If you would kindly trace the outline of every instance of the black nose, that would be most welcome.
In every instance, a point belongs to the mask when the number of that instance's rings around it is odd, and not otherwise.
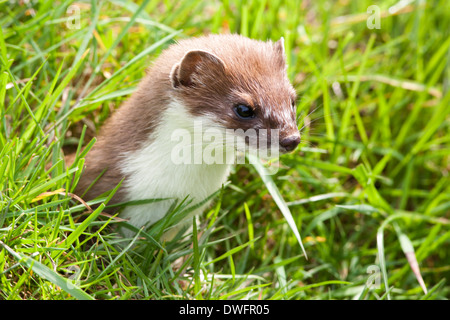
[[[280,145],[286,150],[289,152],[293,150],[297,147],[300,142],[300,136],[298,135],[292,135],[285,138],[284,138],[280,141]]]

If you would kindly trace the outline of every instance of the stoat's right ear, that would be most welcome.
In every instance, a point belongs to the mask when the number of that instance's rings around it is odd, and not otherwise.
[[[202,83],[202,76],[214,70],[214,71],[225,72],[225,64],[220,58],[213,54],[202,50],[194,50],[186,53],[180,62],[173,67],[170,74],[170,79],[173,87],[176,88],[183,86],[191,87],[198,83]]]

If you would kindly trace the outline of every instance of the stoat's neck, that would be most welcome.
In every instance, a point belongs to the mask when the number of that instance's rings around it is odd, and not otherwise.
[[[165,197],[172,197],[183,198],[189,195],[193,198],[195,202],[201,201],[220,188],[225,181],[229,171],[229,164],[222,164],[218,163],[208,164],[203,161],[194,161],[195,156],[191,157],[192,161],[184,161],[179,157],[184,155],[181,146],[191,146],[191,150],[203,150],[195,146],[195,124],[197,120],[186,112],[186,108],[180,102],[172,102],[165,111],[158,125],[148,138],[148,142],[143,144],[141,149],[128,153],[123,158],[120,165],[122,171],[126,176],[125,187],[128,199],[132,200]],[[203,123],[206,129],[207,120]]]

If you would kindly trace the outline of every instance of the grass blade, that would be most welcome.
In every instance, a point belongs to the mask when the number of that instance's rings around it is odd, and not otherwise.
[[[291,213],[289,208],[280,193],[278,188],[266,169],[260,161],[259,159],[252,155],[249,155],[250,163],[255,167],[267,188],[269,192],[272,196],[275,202],[285,218],[287,222],[294,234],[304,254],[307,260],[307,255],[302,242],[301,237]]]
[[[0,244],[12,255],[18,260],[20,264],[32,269],[37,275],[46,280],[51,282],[59,287],[77,299],[84,300],[94,300],[94,297],[93,297],[82,290],[74,284],[70,280],[63,277],[53,270],[44,265],[38,261],[20,253],[16,252],[9,247],[0,240]]]

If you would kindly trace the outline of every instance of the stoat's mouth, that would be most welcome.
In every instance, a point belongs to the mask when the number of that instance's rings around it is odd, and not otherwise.
[[[288,150],[284,147],[280,146],[279,149],[280,153],[283,154],[287,154],[292,152],[294,150]]]
[[[240,129],[230,129],[216,123],[198,121],[192,130],[181,130],[187,136],[184,137],[185,145],[181,144],[188,152],[191,148],[191,153],[200,153],[209,159],[205,163],[218,162],[223,154],[225,159],[231,159],[235,157],[241,157],[245,154],[251,154],[263,159],[268,160],[277,158],[281,155],[291,152],[296,148],[300,141],[300,135],[295,132],[286,137],[286,129],[282,133],[277,129],[255,129],[251,128],[246,130]],[[285,134],[281,138],[281,134]]]

